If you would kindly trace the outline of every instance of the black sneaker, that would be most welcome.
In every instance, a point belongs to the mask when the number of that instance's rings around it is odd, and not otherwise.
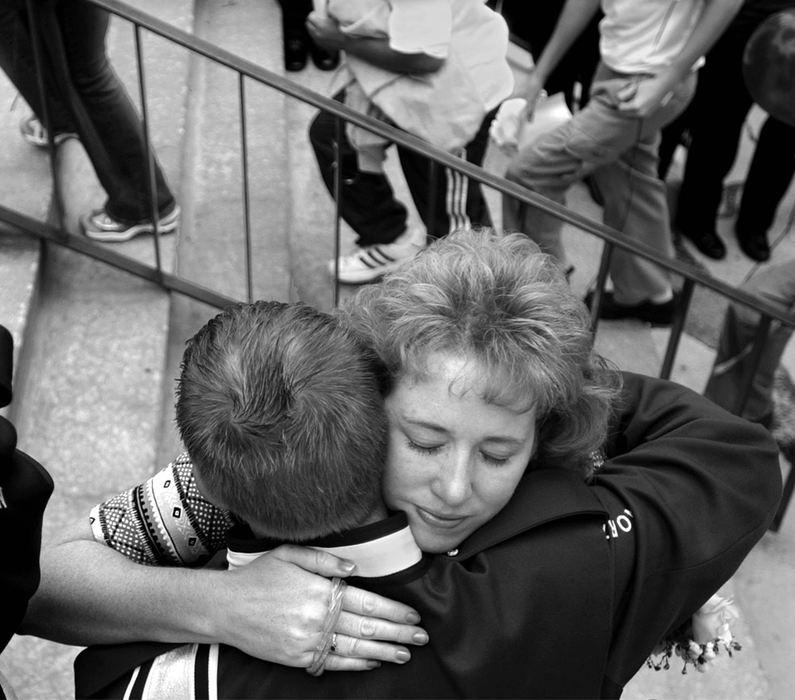
[[[613,320],[631,318],[642,320],[656,326],[665,326],[672,324],[676,311],[676,297],[666,302],[658,303],[647,301],[632,305],[627,305],[616,302],[612,292],[606,291],[602,296],[599,317],[606,320]],[[584,301],[588,308],[591,309],[594,294],[591,290],[586,296]]]
[[[714,230],[704,229],[692,230],[686,227],[677,226],[679,233],[690,240],[700,252],[709,257],[716,260],[722,260],[726,255],[726,246],[718,235]]]

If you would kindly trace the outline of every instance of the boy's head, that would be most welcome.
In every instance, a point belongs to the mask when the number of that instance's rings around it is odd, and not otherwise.
[[[387,429],[381,394],[382,369],[378,359],[332,317],[304,305],[262,301],[230,307],[208,322],[185,346],[177,392],[176,415],[181,437],[193,462],[197,478],[208,499],[231,511],[250,525],[257,535],[300,541],[361,525],[380,503],[380,484],[386,451]]]

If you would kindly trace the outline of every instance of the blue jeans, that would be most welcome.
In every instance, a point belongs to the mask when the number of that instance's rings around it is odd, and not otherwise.
[[[661,128],[676,117],[687,105],[695,88],[695,75],[691,75],[676,87],[671,98],[644,120],[622,114],[617,108],[618,100],[616,94],[632,76],[614,72],[601,64],[595,73],[588,104],[565,123],[538,138],[520,151],[509,166],[505,177],[563,205],[567,189],[575,182],[592,174],[604,199],[604,223],[628,237],[651,246],[665,257],[673,258],[673,250],[665,187],[657,175],[657,151]],[[611,258],[610,274],[614,285],[616,301],[623,304],[636,304],[670,291],[670,282],[664,269],[616,247]],[[565,262],[565,255],[560,234],[562,223],[559,219],[509,197],[503,197],[503,229],[524,232],[546,252]]]
[[[108,198],[105,207],[109,216],[126,223],[151,219],[149,163],[141,119],[124,86],[109,63],[104,43],[109,21],[108,12],[81,0],[46,0],[37,4],[35,23],[40,35],[44,62],[43,71],[48,127],[54,133],[77,132]],[[36,114],[44,121],[45,109],[41,102],[36,72],[31,31],[31,19],[20,0],[0,0],[0,65]],[[169,212],[176,204],[159,163],[154,162],[156,210],[162,215]]]

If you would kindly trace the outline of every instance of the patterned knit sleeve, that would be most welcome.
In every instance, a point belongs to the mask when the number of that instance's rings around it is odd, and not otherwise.
[[[182,566],[199,566],[209,560],[216,552],[225,547],[225,535],[233,523],[230,514],[207,501],[200,493],[193,475],[192,464],[187,454],[183,454],[157,474],[142,484],[93,507],[90,514],[90,523],[95,540],[106,544],[135,562],[149,565]]]

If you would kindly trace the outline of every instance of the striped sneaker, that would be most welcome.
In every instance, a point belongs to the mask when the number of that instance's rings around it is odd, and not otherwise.
[[[86,236],[94,240],[105,242],[122,242],[127,241],[138,235],[154,233],[154,224],[152,220],[148,220],[131,223],[125,223],[112,218],[102,207],[81,218],[81,225]],[[157,223],[158,232],[162,234],[173,232],[178,226],[180,214],[180,208],[177,204],[168,214],[161,216]]]
[[[405,262],[411,259],[426,246],[426,236],[422,229],[416,228],[409,230],[391,243],[379,244],[357,248],[352,254],[338,257],[338,278],[340,282],[348,284],[361,284],[374,281],[387,273],[396,269]],[[328,262],[329,273],[334,277],[334,259]]]

